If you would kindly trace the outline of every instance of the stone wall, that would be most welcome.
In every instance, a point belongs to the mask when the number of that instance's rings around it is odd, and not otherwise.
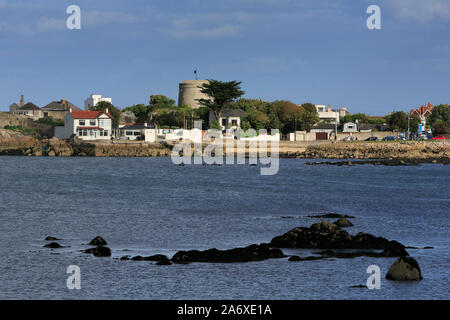
[[[450,144],[447,142],[430,142],[414,142],[392,143],[339,143],[333,144],[311,145],[307,147],[301,157],[306,158],[348,159],[373,159],[406,158],[417,159],[450,158]]]
[[[2,129],[6,126],[20,126],[24,128],[38,129],[41,135],[49,138],[54,136],[54,127],[51,125],[39,123],[35,122],[27,116],[15,115],[5,112],[0,112],[0,129]]]

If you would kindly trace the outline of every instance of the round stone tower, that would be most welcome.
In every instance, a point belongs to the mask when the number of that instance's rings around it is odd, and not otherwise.
[[[204,84],[208,83],[208,80],[187,80],[179,83],[179,89],[178,106],[181,107],[188,105],[193,109],[197,109],[201,107],[201,106],[197,99],[209,99],[209,97],[201,92],[200,86]]]

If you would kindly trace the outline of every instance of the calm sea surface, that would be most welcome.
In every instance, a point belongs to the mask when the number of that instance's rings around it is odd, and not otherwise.
[[[244,166],[175,166],[167,158],[48,158],[0,157],[0,299],[449,299],[450,233],[450,166],[424,165],[413,167],[358,166],[354,167],[307,166],[303,160],[281,160],[279,174],[275,176],[260,176],[258,167]],[[112,258],[97,258],[80,252],[93,237],[100,235],[108,241],[114,256],[165,254],[170,257],[178,250],[219,248],[226,249],[269,241],[274,237],[299,226],[308,226],[318,221],[306,215],[335,212],[356,216],[354,227],[347,230],[353,234],[361,231],[397,240],[408,246],[433,246],[431,250],[408,250],[421,266],[424,281],[416,283],[398,283],[385,280],[384,276],[395,258],[359,258],[292,263],[284,259],[250,263],[176,265],[160,267],[147,262],[120,261]],[[349,286],[365,284],[368,276],[365,269],[372,264],[380,265],[383,277],[380,290],[353,289]],[[78,265],[81,269],[81,290],[68,290],[66,285],[68,265]],[[53,250],[43,248],[45,236],[62,238],[61,244],[71,248]],[[309,250],[283,250],[287,254],[310,255]]]

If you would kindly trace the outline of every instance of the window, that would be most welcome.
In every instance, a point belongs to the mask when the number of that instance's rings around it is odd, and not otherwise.
[[[100,136],[107,137],[108,135],[108,131],[106,130],[101,130],[100,132]]]
[[[77,131],[77,135],[80,136],[86,136],[88,135],[88,131],[86,130],[82,130],[78,129]]]
[[[226,118],[222,118],[222,126],[227,126],[227,119]]]
[[[90,120],[90,124],[91,126],[95,126],[96,124],[96,120]]]
[[[135,131],[134,134],[134,136],[140,136],[140,132],[139,131]]]
[[[126,131],[126,135],[128,136],[132,136],[133,134],[133,132],[131,131]]]
[[[238,125],[238,121],[236,120],[232,120],[232,126],[237,126]]]
[[[79,125],[81,126],[85,126],[85,120],[79,120]]]

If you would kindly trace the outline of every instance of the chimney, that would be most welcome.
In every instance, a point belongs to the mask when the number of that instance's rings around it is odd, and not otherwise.
[[[20,107],[23,107],[24,105],[24,96],[22,93],[20,101]]]
[[[70,106],[69,111],[71,114],[73,110],[72,111],[72,107],[71,108]]]
[[[107,107],[105,110],[105,113],[109,113],[109,109]]]
[[[67,102],[65,98],[62,98],[61,101],[62,104],[66,106],[67,104]]]

